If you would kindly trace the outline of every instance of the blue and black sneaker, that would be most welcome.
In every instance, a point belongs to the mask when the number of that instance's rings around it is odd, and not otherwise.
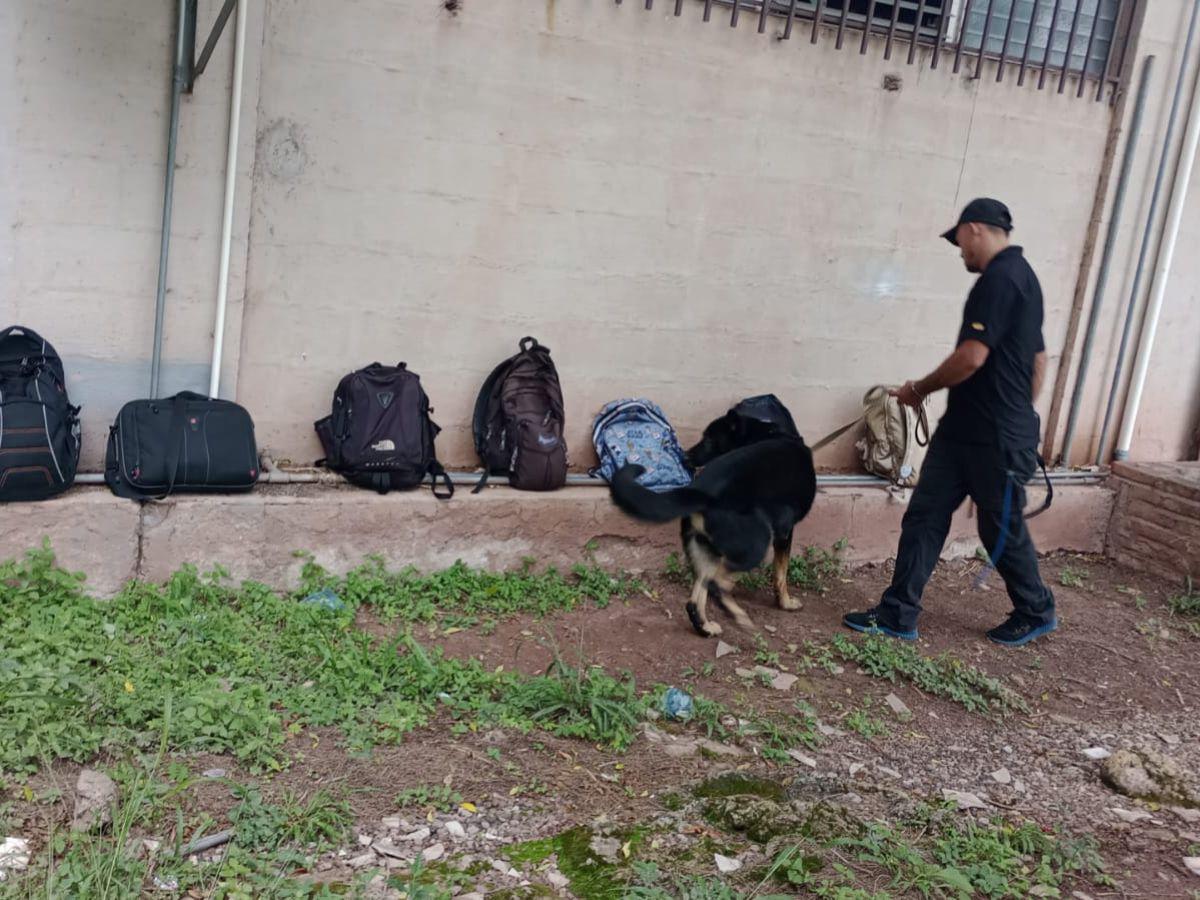
[[[915,641],[919,637],[916,629],[906,630],[896,626],[883,608],[878,606],[872,609],[862,612],[849,613],[844,616],[842,621],[848,628],[862,633],[874,635],[881,635],[905,641]]]
[[[1013,612],[1005,623],[990,630],[986,634],[989,640],[1000,645],[1011,647],[1017,647],[1025,645],[1038,638],[1051,633],[1057,630],[1058,624],[1056,619],[1052,619],[1048,622],[1029,618],[1019,613]]]

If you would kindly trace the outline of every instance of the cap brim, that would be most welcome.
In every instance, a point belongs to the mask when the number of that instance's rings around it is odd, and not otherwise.
[[[958,225],[943,233],[941,237],[957,248],[958,244],[956,237]]]

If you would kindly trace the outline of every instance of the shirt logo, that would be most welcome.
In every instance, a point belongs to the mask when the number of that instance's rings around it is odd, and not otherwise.
[[[973,322],[970,327],[976,331],[982,332],[986,330],[985,325],[979,322]]]

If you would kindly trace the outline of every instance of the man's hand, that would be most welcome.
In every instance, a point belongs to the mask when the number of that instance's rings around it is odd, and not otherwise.
[[[918,391],[913,382],[909,381],[899,388],[889,391],[889,394],[894,397],[901,403],[914,409],[919,408],[925,399]]]

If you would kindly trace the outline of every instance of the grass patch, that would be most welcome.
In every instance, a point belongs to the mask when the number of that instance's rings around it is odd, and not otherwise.
[[[896,682],[901,680],[909,682],[925,693],[949,699],[976,713],[998,712],[1004,714],[1020,711],[1027,712],[1028,708],[1023,699],[999,680],[986,675],[979,670],[948,653],[935,657],[926,657],[913,648],[886,638],[870,636],[855,640],[838,634],[831,642],[831,650],[841,659],[857,665],[869,676]]]
[[[1188,578],[1185,583],[1183,592],[1168,599],[1167,604],[1172,616],[1182,618],[1186,627],[1194,637],[1200,637],[1200,592],[1196,589],[1192,579]]]
[[[842,538],[829,549],[811,546],[790,557],[788,568],[788,582],[791,587],[820,592],[825,590],[829,581],[843,576],[845,572],[843,555],[848,542]],[[764,590],[772,585],[772,572],[768,565],[738,577],[737,584],[748,590]]]
[[[1060,582],[1064,587],[1078,588],[1082,588],[1086,583],[1089,573],[1086,569],[1081,568],[1077,569],[1071,566],[1065,566],[1060,573]]]
[[[394,803],[399,809],[416,808],[425,813],[437,812],[450,813],[458,809],[464,800],[461,794],[446,785],[437,785],[433,786],[422,786],[401,791],[394,799]]]
[[[881,823],[868,823],[860,833],[845,834],[828,841],[798,843],[779,857],[774,866],[775,876],[815,897],[864,900],[905,895],[961,900],[979,896],[1003,900],[1023,900],[1038,891],[1052,897],[1069,878],[1089,878],[1099,884],[1112,884],[1105,874],[1093,837],[1067,838],[1047,833],[1033,823],[1013,824],[998,818],[983,826],[968,818],[958,818],[937,807],[926,807],[900,829]],[[882,873],[891,879],[884,892],[866,892],[859,885],[876,882]]]
[[[220,570],[206,577],[187,566],[161,585],[132,583],[111,601],[98,603],[83,592],[82,577],[58,569],[48,548],[0,565],[3,599],[0,638],[0,774],[21,776],[35,771],[41,761],[63,758],[83,762],[108,749],[152,749],[162,734],[168,751],[230,753],[256,770],[281,769],[288,761],[283,750],[287,735],[311,726],[339,727],[353,752],[400,740],[444,710],[464,722],[484,721],[581,737],[616,747],[627,746],[639,707],[632,681],[618,682],[594,670],[575,674],[562,667],[535,680],[444,657],[404,633],[383,641],[355,627],[354,608],[366,595],[352,594],[340,610],[304,603],[251,582],[233,588]],[[546,575],[516,574],[515,581],[476,579],[471,584],[555,583]],[[525,604],[548,610],[550,592]],[[175,710],[168,727],[163,715],[166,708]]]
[[[615,600],[624,600],[645,590],[643,582],[626,573],[611,573],[592,563],[575,565],[566,576],[553,568],[537,571],[534,560],[526,559],[519,569],[507,572],[494,572],[472,568],[461,562],[433,574],[423,574],[412,567],[390,572],[381,558],[372,557],[363,565],[342,576],[331,576],[307,554],[298,554],[306,560],[302,568],[300,595],[328,588],[351,607],[368,606],[386,618],[415,622],[428,622],[446,619],[467,620],[484,615],[490,619],[526,614],[541,616],[571,610],[589,602],[600,608]]]

